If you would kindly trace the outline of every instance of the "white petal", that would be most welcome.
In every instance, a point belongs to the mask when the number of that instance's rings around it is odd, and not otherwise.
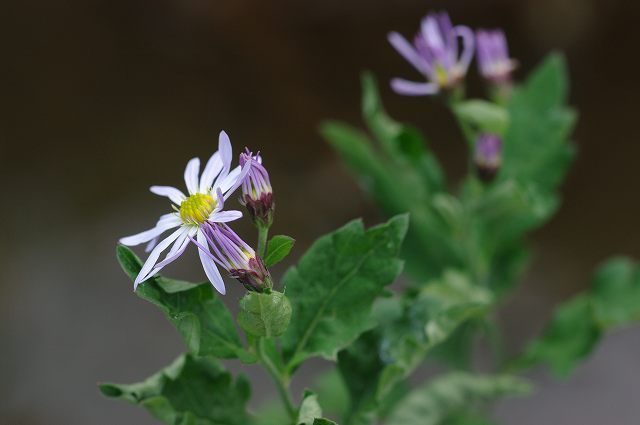
[[[186,196],[179,189],[169,186],[150,186],[150,191],[156,195],[168,197],[172,202],[179,206],[182,201],[186,199]]]
[[[229,188],[225,188],[221,187],[221,189],[224,194],[225,200],[240,186],[250,170],[251,166],[251,161],[247,161],[244,166],[235,180]],[[239,167],[233,170],[236,171]],[[231,176],[233,172],[228,175]]]
[[[188,237],[190,233],[195,234],[196,229],[191,227],[186,227],[186,225],[183,229],[183,233],[181,233],[173,245],[171,249],[167,254],[162,262],[156,264],[155,269],[149,274],[153,275],[159,271],[164,267],[174,261],[181,256],[188,246],[190,241]]]
[[[121,238],[119,242],[124,245],[131,246],[135,246],[152,240],[166,231],[182,224],[181,220],[173,214],[162,216],[154,228],[142,232],[131,236]]]
[[[206,253],[201,251],[203,248],[210,252],[206,238],[202,232],[198,230],[196,240],[203,247],[198,250],[199,256],[207,277],[214,287],[220,294],[224,295],[226,291],[223,279],[213,259]]]
[[[223,165],[220,152],[215,152],[208,161],[204,169],[200,179],[199,192],[202,193],[206,193],[212,186],[214,180],[217,175],[222,171]]]
[[[153,269],[159,257],[163,251],[167,249],[169,245],[175,241],[180,235],[184,230],[181,228],[175,231],[169,236],[160,242],[151,252],[144,264],[134,283],[134,291],[140,283],[146,280],[152,276],[149,272]]]
[[[238,166],[232,170],[226,177],[219,182],[216,182],[216,189],[220,189],[224,195],[229,188],[233,186],[236,182],[241,172],[241,168],[242,167]]]
[[[235,210],[225,211],[215,212],[211,214],[208,220],[212,222],[220,223],[224,223],[236,220],[242,217],[242,212]]]
[[[229,137],[225,131],[221,131],[219,135],[219,150],[224,168],[228,171],[230,169],[232,158],[232,146]]]
[[[188,163],[185,169],[184,177],[186,186],[190,195],[197,193],[198,189],[198,176],[200,165],[200,160],[197,158],[192,158]]]

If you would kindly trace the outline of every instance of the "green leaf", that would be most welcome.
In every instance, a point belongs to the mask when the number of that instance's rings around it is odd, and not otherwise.
[[[353,221],[340,229],[317,240],[296,266],[288,270],[282,280],[294,310],[289,328],[282,338],[282,346],[285,358],[291,369],[307,358],[317,355],[334,360],[338,351],[353,341],[362,333],[374,325],[370,317],[372,303],[399,274],[403,264],[397,257],[408,223],[408,217],[404,215],[393,218],[384,224],[365,230],[361,221]]]
[[[375,314],[380,326],[377,330],[364,334],[353,344],[339,354],[339,369],[348,388],[351,401],[347,416],[347,424],[370,424],[383,412],[389,409],[405,391],[402,381],[419,366],[429,352],[444,343],[462,324],[471,319],[483,316],[492,305],[493,297],[487,289],[473,285],[465,274],[449,270],[439,280],[428,283],[416,296],[405,300],[394,298],[382,300],[376,305]]]
[[[531,390],[530,384],[525,380],[511,376],[487,376],[456,372],[437,378],[425,386],[414,391],[399,404],[387,420],[386,425],[439,425],[452,418],[473,409],[477,409],[496,399],[507,396],[520,396],[528,394]]]
[[[231,315],[225,305],[214,293],[210,284],[206,283],[197,285],[181,281],[176,281],[161,277],[154,277],[138,286],[136,293],[139,297],[155,305],[165,314],[167,318],[178,330],[191,352],[200,356],[211,356],[221,358],[239,358],[245,362],[252,362],[256,359],[245,350],[239,338]],[[129,275],[131,279],[135,279],[141,268],[141,262],[131,250],[124,246],[117,245],[117,257],[124,271]]]
[[[322,410],[319,404],[317,395],[312,392],[308,390],[305,390],[302,403],[301,404],[297,420],[297,425],[313,425],[315,418],[322,418]]]
[[[264,293],[248,292],[240,301],[240,310],[238,316],[238,324],[249,334],[258,337],[272,337],[281,335],[285,332],[289,323],[292,312],[291,304],[285,295],[275,290],[270,293]]]
[[[602,329],[625,326],[640,320],[640,268],[633,260],[626,258],[613,258],[597,270],[592,281],[593,314],[596,323]]]
[[[550,322],[546,327],[541,336],[528,344],[523,355],[512,362],[510,366],[515,369],[529,368],[539,363],[547,364],[559,376],[567,376],[573,371],[579,361],[591,353],[603,333],[610,329],[631,324],[640,321],[640,268],[637,263],[625,258],[614,258],[599,268],[595,273],[590,291],[578,295],[562,305],[556,310]]]
[[[500,174],[501,178],[514,178],[520,182],[535,183],[541,191],[552,192],[564,177],[574,153],[574,149],[567,141],[576,120],[576,113],[565,105],[568,88],[568,79],[565,60],[561,55],[552,54],[532,74],[525,84],[515,89],[509,104],[510,125],[504,141],[503,166]]]
[[[552,321],[546,328],[540,338],[531,342],[527,347],[525,354],[519,361],[518,367],[528,367],[537,363],[545,363],[559,375],[566,376],[572,372],[577,362],[589,354],[601,336],[601,332],[592,319],[592,300],[588,295],[583,294],[562,305],[554,314]]]
[[[338,425],[337,423],[331,420],[323,418],[316,418],[313,423],[313,425]]]
[[[142,382],[128,385],[112,384],[100,384],[100,390],[106,397],[118,398],[144,407],[157,419],[167,424],[227,425],[246,425],[249,421],[245,407],[250,395],[249,383],[241,376],[234,381],[230,373],[225,371],[216,361],[210,358],[196,358],[189,355],[182,355],[168,367]]]
[[[468,123],[480,132],[490,133],[503,136],[508,127],[509,121],[509,116],[506,110],[502,107],[496,104],[482,100],[473,99],[457,103],[454,107],[454,113],[462,120]]]
[[[363,96],[363,117],[371,134],[375,137],[375,141],[362,131],[338,122],[329,122],[322,124],[321,133],[343,159],[347,166],[359,179],[361,184],[375,202],[388,217],[407,212],[411,215],[410,233],[403,247],[403,257],[407,262],[407,271],[421,281],[425,276],[436,277],[441,273],[443,264],[450,264],[450,247],[439,244],[450,239],[448,229],[444,228],[439,218],[430,208],[430,197],[445,190],[444,178],[437,160],[428,148],[426,142],[416,129],[393,120],[384,111],[374,78],[369,72],[362,76]]]
[[[276,235],[269,240],[267,247],[267,253],[264,260],[267,267],[271,267],[284,259],[290,252],[295,242],[294,238],[284,235]]]

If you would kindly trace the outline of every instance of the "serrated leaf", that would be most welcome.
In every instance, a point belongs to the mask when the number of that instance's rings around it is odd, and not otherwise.
[[[286,361],[292,369],[308,357],[319,355],[328,359],[335,359],[337,352],[350,343],[374,324],[370,317],[372,303],[400,273],[403,264],[397,257],[408,223],[408,216],[397,216],[384,224],[365,230],[361,221],[353,221],[340,229],[317,240],[296,266],[289,269],[282,280],[293,308],[293,316],[287,332],[282,336],[282,347]]]
[[[503,166],[500,174],[502,178],[514,178],[518,181],[537,184],[541,191],[553,191],[557,186],[566,172],[572,158],[574,149],[567,140],[576,120],[576,113],[565,105],[567,95],[568,79],[565,61],[561,55],[554,54],[549,56],[532,74],[526,82],[514,90],[509,106],[510,124],[504,141]]]
[[[197,285],[181,281],[176,281],[161,277],[154,277],[138,286],[136,294],[141,298],[155,305],[165,314],[167,318],[178,330],[191,352],[200,356],[212,356],[220,358],[239,358],[246,363],[255,361],[254,356],[245,350],[238,336],[232,316],[224,304],[214,293],[210,284],[206,283]],[[141,262],[131,250],[124,246],[118,244],[117,251],[117,257],[122,267],[131,278],[135,279],[141,267]]]
[[[350,394],[351,401],[347,417],[349,424],[372,424],[379,413],[389,409],[398,398],[406,391],[400,383],[419,366],[429,352],[447,340],[457,328],[468,320],[486,314],[494,299],[487,289],[473,285],[464,274],[449,270],[440,280],[431,282],[424,287],[416,297],[404,301],[394,298],[380,301],[376,307],[376,317],[381,326],[378,330],[366,333],[353,344],[339,354],[339,369]]]
[[[284,259],[290,252],[295,242],[294,238],[284,235],[276,235],[269,240],[267,247],[267,252],[264,261],[266,266],[270,267],[276,264]]]
[[[416,390],[407,396],[396,408],[385,423],[389,425],[441,425],[446,420],[456,415],[484,405],[496,399],[508,396],[520,396],[528,394],[531,390],[531,385],[523,379],[507,375],[501,376],[479,375],[457,372],[437,378],[423,387]]]
[[[225,371],[216,361],[210,358],[196,358],[189,355],[183,355],[166,368],[141,383],[124,385],[116,384],[101,384],[100,389],[105,396],[112,398],[118,398],[144,407],[157,419],[169,425],[179,424],[184,425],[246,425],[249,421],[245,407],[250,395],[249,383],[241,376],[234,381],[230,373]]]

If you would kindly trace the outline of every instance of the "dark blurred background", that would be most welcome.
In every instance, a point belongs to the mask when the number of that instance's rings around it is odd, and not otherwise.
[[[573,81],[571,101],[582,114],[574,137],[580,153],[563,189],[564,203],[555,219],[531,238],[537,254],[522,288],[504,313],[504,328],[514,349],[540,330],[554,305],[586,286],[592,269],[607,256],[623,253],[640,258],[639,231],[637,105],[640,83],[637,79],[640,2],[617,0],[325,1],[85,0],[24,0],[0,5],[0,109],[0,232],[0,423],[10,425],[78,424],[155,424],[142,409],[102,398],[94,385],[99,381],[139,381],[171,361],[183,349],[180,340],[158,310],[133,295],[131,285],[114,260],[116,238],[149,228],[168,203],[146,191],[151,184],[182,185],[183,168],[190,156],[208,157],[216,148],[219,129],[227,130],[237,151],[245,145],[262,150],[274,183],[278,209],[274,232],[292,234],[299,242],[292,258],[299,256],[315,237],[361,215],[370,225],[381,219],[316,131],[320,122],[328,117],[359,123],[359,72],[370,68],[380,78],[386,107],[393,116],[423,128],[453,180],[464,171],[464,145],[447,111],[429,98],[409,98],[392,95],[385,82],[393,75],[411,76],[413,71],[387,44],[385,34],[392,28],[411,35],[427,10],[447,8],[456,22],[476,27],[504,27],[523,76],[553,48],[566,51]],[[640,329],[612,333],[570,381],[556,381],[543,371],[534,373],[539,392],[530,399],[503,402],[495,410],[505,424],[543,424],[618,425],[635,424],[640,416]],[[193,249],[168,272],[194,280],[203,278]],[[274,389],[260,371],[248,368],[257,381],[255,399],[270,397]],[[233,282],[225,301],[234,306],[242,292]],[[471,78],[470,93],[480,94],[478,80]],[[254,238],[245,222],[240,231],[248,238]]]

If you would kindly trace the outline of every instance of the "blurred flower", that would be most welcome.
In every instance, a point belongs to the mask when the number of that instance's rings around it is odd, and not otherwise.
[[[479,178],[484,181],[490,181],[494,178],[500,167],[502,162],[502,141],[499,136],[492,134],[482,134],[477,138],[475,147],[474,162]]]
[[[268,172],[262,164],[262,157],[258,154],[254,156],[247,148],[246,152],[241,154],[239,161],[241,166],[247,163],[251,162],[251,167],[249,172],[242,182],[242,197],[240,201],[247,209],[252,219],[257,226],[270,227],[272,223],[275,206],[273,199],[273,191],[270,182]]]
[[[192,158],[187,164],[184,175],[189,197],[179,189],[168,186],[151,186],[150,191],[155,194],[168,197],[173,203],[174,212],[161,216],[155,227],[149,230],[121,239],[120,243],[131,246],[149,242],[147,250],[152,250],[134,282],[134,288],[160,271],[163,267],[177,259],[186,249],[190,241],[198,241],[200,259],[209,280],[220,293],[225,294],[224,283],[207,246],[207,240],[202,228],[211,223],[224,223],[239,219],[243,214],[238,210],[223,211],[224,202],[240,185],[250,169],[251,162],[230,171],[232,156],[232,147],[227,135],[223,130],[219,136],[219,150],[212,155],[198,179],[200,164],[199,158]],[[158,238],[167,230],[179,228],[157,244]],[[171,248],[162,261],[158,262],[161,255],[172,244]]]
[[[244,285],[247,290],[258,292],[263,292],[272,287],[272,282],[270,274],[263,262],[256,254],[254,250],[247,244],[226,224],[211,223],[207,223],[203,228],[203,232],[207,240],[213,251],[210,257],[218,264],[229,272],[230,276],[238,280]]]
[[[388,39],[392,46],[410,63],[427,78],[428,82],[424,83],[395,78],[391,82],[392,89],[399,94],[416,96],[421,95],[431,95],[455,87],[465,76],[473,56],[474,44],[473,30],[465,26],[453,26],[447,12],[428,14],[421,22],[421,27],[412,44],[397,32],[389,32]],[[462,51],[459,55],[458,36],[462,38]]]
[[[509,58],[507,42],[504,31],[497,29],[495,30],[478,30],[476,34],[477,56],[479,70],[482,76],[493,83],[498,84],[510,82],[512,72],[517,66],[517,62]]]

